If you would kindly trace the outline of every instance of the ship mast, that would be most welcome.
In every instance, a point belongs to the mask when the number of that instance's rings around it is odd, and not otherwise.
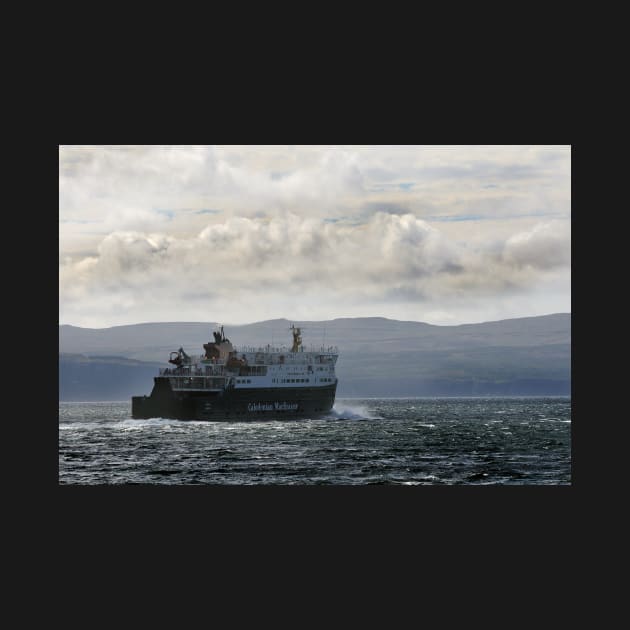
[[[293,336],[293,344],[290,352],[299,352],[299,349],[302,345],[301,332],[301,328],[297,328],[292,324],[290,328],[292,332]]]

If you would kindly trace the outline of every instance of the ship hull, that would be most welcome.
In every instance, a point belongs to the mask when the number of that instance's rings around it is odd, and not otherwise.
[[[170,418],[183,420],[234,421],[248,420],[314,418],[329,413],[333,407],[336,391],[336,383],[320,387],[262,388],[235,388],[218,391],[173,391],[168,379],[156,377],[155,384],[150,396],[132,396],[132,417],[137,419],[156,418]]]

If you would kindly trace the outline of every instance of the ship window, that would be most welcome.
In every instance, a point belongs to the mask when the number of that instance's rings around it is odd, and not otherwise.
[[[251,380],[249,379],[248,378],[246,382],[248,383],[251,383]]]

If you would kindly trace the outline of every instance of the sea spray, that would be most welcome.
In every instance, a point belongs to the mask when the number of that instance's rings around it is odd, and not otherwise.
[[[374,414],[374,411],[363,405],[353,404],[351,405],[345,402],[336,402],[327,419],[332,419],[363,420],[382,419],[382,417]]]

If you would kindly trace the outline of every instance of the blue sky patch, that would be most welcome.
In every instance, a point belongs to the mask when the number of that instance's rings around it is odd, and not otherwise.
[[[492,219],[497,217],[489,217],[481,215],[439,215],[437,216],[433,216],[427,217],[427,220],[434,221],[470,221]]]
[[[169,221],[173,219],[175,215],[175,211],[169,210],[163,210],[159,209],[155,211],[158,212],[156,213],[162,214],[168,217]]]

